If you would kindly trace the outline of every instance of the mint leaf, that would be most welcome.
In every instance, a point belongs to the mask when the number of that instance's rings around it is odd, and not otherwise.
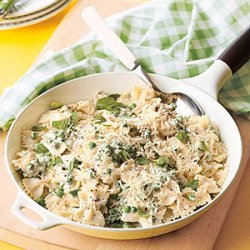
[[[114,94],[106,97],[101,98],[97,100],[96,107],[97,110],[107,110],[116,114],[119,114],[121,109],[122,108],[126,108],[126,105],[122,103],[115,101],[118,99],[119,95],[118,94]]]
[[[45,154],[49,152],[49,150],[41,143],[37,144],[35,146],[35,152],[39,154]]]
[[[193,180],[187,183],[186,187],[190,188],[194,190],[197,190],[197,188],[199,184],[199,180],[195,179],[196,180]]]
[[[76,197],[77,196],[79,191],[81,190],[79,189],[74,190],[69,192],[73,197]]]
[[[57,129],[60,130],[67,130],[69,128],[70,124],[70,120],[68,119],[63,119],[65,120],[53,121],[52,122],[52,126]]]
[[[150,161],[148,160],[146,156],[139,156],[136,160],[136,162],[140,165],[145,165],[149,164]]]

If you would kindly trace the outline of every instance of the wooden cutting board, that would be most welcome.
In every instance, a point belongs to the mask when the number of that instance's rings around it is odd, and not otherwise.
[[[4,144],[6,133],[0,133],[0,188],[1,192],[0,207],[0,240],[28,249],[42,250],[49,249],[98,249],[102,250],[121,249],[125,250],[170,249],[172,250],[187,249],[193,250],[198,249],[212,249],[220,230],[229,209],[244,169],[248,165],[250,165],[249,157],[250,139],[250,122],[238,117],[234,117],[240,129],[243,140],[243,145],[244,151],[241,171],[233,187],[221,201],[200,218],[191,224],[177,231],[164,235],[148,239],[127,241],[118,241],[94,238],[71,231],[62,227],[58,227],[47,231],[37,231],[24,224],[9,212],[16,197],[16,191],[11,180],[6,171],[4,161]],[[70,45],[82,38],[89,30],[85,24],[81,21],[80,16],[81,11],[86,5],[94,5],[102,15],[107,16],[120,11],[127,9],[140,3],[140,0],[79,0],[69,13],[66,16],[44,49],[42,55],[49,50],[57,51]]]

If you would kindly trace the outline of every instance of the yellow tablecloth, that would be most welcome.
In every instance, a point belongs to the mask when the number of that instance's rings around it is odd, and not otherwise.
[[[5,31],[0,31],[0,93],[1,95],[5,87],[10,86],[27,71],[34,61],[64,16],[74,3],[74,0],[66,9],[57,15],[50,19],[41,23],[27,27],[23,28]],[[0,250],[19,250],[20,248],[16,247],[0,241]]]
[[[77,0],[75,0],[63,11],[57,15],[50,19],[41,23],[27,27],[12,30],[0,31],[0,95],[4,88],[11,85],[27,71],[38,55],[41,50],[47,42],[49,38],[52,34],[66,13],[74,3]]]
[[[34,61],[65,14],[73,4],[71,4],[68,8],[56,16],[39,24],[24,28],[7,31],[0,31],[0,95],[4,88],[11,85],[20,77],[25,73]],[[214,249],[219,250],[246,250],[250,249],[250,197],[249,193],[250,187],[250,170],[248,165],[230,211],[223,226],[219,235]],[[14,250],[21,249],[0,241],[0,250]]]

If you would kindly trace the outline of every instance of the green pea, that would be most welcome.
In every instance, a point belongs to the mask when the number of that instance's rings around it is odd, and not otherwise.
[[[95,148],[96,147],[96,143],[94,142],[90,142],[88,145],[91,150]]]
[[[33,131],[31,134],[31,138],[34,140],[36,140],[38,136],[38,134],[37,133]]]
[[[200,141],[198,149],[201,151],[204,151],[202,152],[208,151],[208,147],[206,145],[204,141]]]
[[[195,194],[189,193],[186,194],[187,199],[191,201],[195,201],[196,199],[196,198]]]
[[[129,213],[131,211],[131,207],[127,205],[123,207],[123,211],[126,213]]]
[[[137,208],[133,206],[132,208],[131,206],[131,212],[134,213],[135,213],[139,210]]]

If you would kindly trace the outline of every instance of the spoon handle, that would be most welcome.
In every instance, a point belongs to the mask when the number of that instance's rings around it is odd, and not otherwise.
[[[104,42],[109,48],[119,59],[129,70],[133,70],[137,65],[138,63],[136,58],[133,54],[125,45],[121,40],[111,29],[104,20],[93,7],[86,7],[82,12],[81,16],[82,18],[89,26]]]
[[[138,60],[122,41],[108,25],[105,21],[93,7],[86,7],[82,12],[82,18],[90,27],[101,39],[118,58],[124,65],[128,70],[132,71],[144,81],[149,87],[153,87],[155,90],[160,91],[156,84],[152,81],[148,75],[143,69],[140,64]]]
[[[219,59],[227,64],[230,68],[232,72],[233,73],[237,72],[250,58],[250,26],[245,30],[243,31],[241,35],[234,40],[223,52],[219,57],[218,59]]]

